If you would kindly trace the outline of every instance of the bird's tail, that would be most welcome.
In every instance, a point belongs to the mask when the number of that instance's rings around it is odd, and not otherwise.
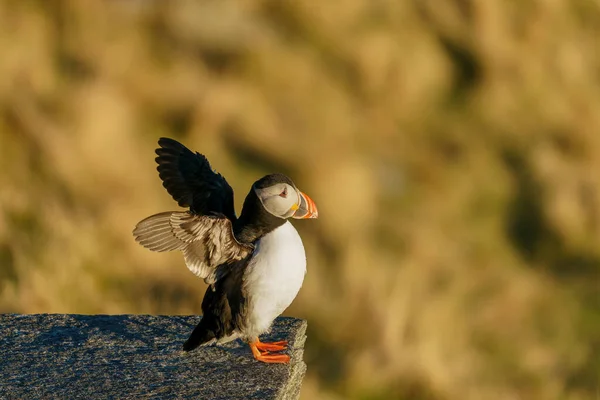
[[[208,328],[207,320],[203,317],[200,322],[195,328],[190,336],[183,346],[183,351],[190,351],[204,344],[208,344],[216,339],[214,332]]]

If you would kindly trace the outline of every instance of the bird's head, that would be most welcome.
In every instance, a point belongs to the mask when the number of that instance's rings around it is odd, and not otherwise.
[[[319,217],[316,205],[310,197],[298,189],[290,178],[282,174],[270,174],[260,179],[253,184],[253,189],[265,210],[274,216],[285,219],[292,217],[298,219],[315,218]]]

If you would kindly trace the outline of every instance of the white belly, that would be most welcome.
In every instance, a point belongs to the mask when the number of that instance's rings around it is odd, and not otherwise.
[[[258,241],[254,255],[249,264],[244,277],[244,291],[247,297],[248,324],[243,335],[251,339],[269,330],[273,320],[283,312],[292,302],[301,288],[306,271],[306,258],[304,248],[300,236],[289,221]]]

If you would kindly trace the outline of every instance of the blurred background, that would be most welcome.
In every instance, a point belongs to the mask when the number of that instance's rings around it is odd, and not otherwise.
[[[134,243],[131,231],[137,222],[152,213],[179,209],[160,184],[153,159],[158,137],[169,136],[204,154],[235,189],[238,212],[250,186],[259,176],[276,171],[287,173],[319,205],[320,219],[295,223],[307,248],[308,273],[301,293],[287,313],[310,321],[305,358],[309,368],[302,393],[303,399],[597,399],[600,374],[600,5],[596,0],[476,0],[418,1],[352,0],[329,2],[310,0],[196,1],[0,1],[0,312],[198,314],[205,286],[185,268],[181,254],[155,254]]]

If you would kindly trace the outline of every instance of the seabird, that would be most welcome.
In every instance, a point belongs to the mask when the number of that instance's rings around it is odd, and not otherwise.
[[[289,355],[274,352],[286,350],[287,341],[268,343],[259,341],[259,335],[269,331],[273,321],[292,303],[302,285],[306,270],[306,258],[302,240],[288,218],[317,218],[318,212],[314,201],[307,195],[300,191],[289,177],[278,173],[266,175],[254,183],[245,199],[240,217],[236,218],[233,190],[222,175],[213,170],[205,156],[189,149],[173,139],[161,138],[156,153],[157,170],[165,188],[177,203],[189,211],[170,211],[153,215],[139,222],[133,231],[136,241],[148,249],[159,252],[181,250],[187,267],[209,285],[202,301],[203,317],[182,347],[187,352],[200,346],[214,343],[221,344],[240,338],[248,344],[256,360],[268,363],[287,363],[290,359]]]

